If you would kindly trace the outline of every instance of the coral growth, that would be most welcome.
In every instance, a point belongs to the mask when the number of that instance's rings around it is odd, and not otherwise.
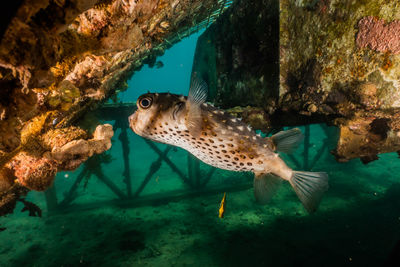
[[[381,52],[390,52],[394,54],[400,54],[400,38],[399,34],[400,30],[400,20],[396,20],[389,23],[385,25],[385,20],[376,18],[372,16],[368,16],[361,19],[358,24],[359,30],[356,40],[357,45],[362,48],[369,47],[374,50]]]
[[[40,191],[44,191],[52,185],[55,175],[57,172],[57,162],[53,160],[45,158],[39,158],[28,154],[24,152],[21,152],[11,161],[10,166],[14,173],[17,179],[18,183],[32,190]]]
[[[71,141],[61,146],[55,146],[50,153],[48,151],[45,156],[53,160],[57,161],[59,168],[65,170],[73,170],[77,168],[81,163],[85,161],[94,154],[99,154],[107,150],[111,147],[111,138],[113,135],[112,125],[107,124],[103,125],[99,125],[96,129],[93,135],[93,138],[88,140],[80,139]]]
[[[0,170],[0,195],[2,191],[3,192],[4,192],[8,190],[13,186],[15,178],[12,172],[9,168],[3,168],[1,169]]]
[[[50,151],[55,148],[58,148],[63,146],[69,142],[73,140],[82,139],[86,139],[87,137],[87,133],[83,130],[82,129],[77,127],[71,126],[72,127],[58,129],[54,129],[50,130],[43,135],[42,138],[42,143],[45,148]]]

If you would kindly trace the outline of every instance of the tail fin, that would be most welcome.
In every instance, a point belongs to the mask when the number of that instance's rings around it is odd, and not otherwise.
[[[271,137],[272,140],[275,146],[277,151],[287,153],[289,154],[293,152],[299,145],[302,141],[303,141],[304,137],[300,129],[298,128],[294,128],[286,131],[281,131]]]
[[[323,194],[328,188],[328,177],[327,173],[323,172],[308,172],[294,171],[290,181],[289,181],[296,193],[306,210],[310,213],[316,211],[321,200]]]

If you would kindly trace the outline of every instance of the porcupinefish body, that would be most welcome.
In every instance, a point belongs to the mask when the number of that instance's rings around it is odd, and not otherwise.
[[[166,93],[148,93],[139,97],[137,101],[137,111],[129,117],[129,123],[132,130],[137,134],[151,140],[180,147],[192,153],[195,157],[212,166],[222,169],[233,171],[250,171],[254,173],[254,191],[257,202],[267,203],[275,192],[282,179],[287,181],[291,184],[307,211],[312,212],[317,208],[323,193],[328,187],[328,175],[323,172],[304,172],[294,171],[288,167],[275,151],[290,153],[299,145],[303,138],[301,131],[297,128],[280,132],[269,138],[262,138],[243,122],[237,118],[205,102],[207,97],[207,85],[203,82],[193,78],[188,97]]]

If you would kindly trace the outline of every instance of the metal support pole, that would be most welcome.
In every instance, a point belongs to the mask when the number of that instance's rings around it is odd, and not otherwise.
[[[65,195],[64,199],[60,202],[59,206],[64,206],[68,204],[74,200],[76,196],[75,192],[79,184],[83,179],[84,178],[90,175],[90,172],[86,164],[86,162],[84,168],[81,172],[80,172],[76,179],[74,183],[71,187],[67,194]]]
[[[150,170],[149,171],[144,180],[136,191],[133,196],[136,197],[138,197],[140,193],[144,190],[145,187],[148,183],[153,175],[158,171],[161,166],[161,165],[163,158],[164,157],[159,156],[159,158],[151,164]],[[169,146],[164,150],[163,155],[165,158],[172,147],[170,146]]]
[[[162,157],[162,158],[169,166],[174,172],[178,174],[181,179],[187,184],[190,186],[193,186],[191,182],[176,166],[168,157],[164,156],[162,152],[155,144],[150,141],[146,139],[143,140],[158,154],[158,155]]]
[[[47,208],[48,211],[54,211],[57,207],[58,203],[56,191],[55,185],[53,184],[52,186],[45,191],[45,196]]]
[[[130,150],[129,147],[129,141],[127,135],[127,127],[126,123],[119,123],[118,125],[122,126],[121,127],[121,132],[118,138],[120,140],[122,147],[122,151],[124,163],[124,169],[123,176],[125,176],[124,181],[126,185],[128,198],[132,195],[131,180],[130,172],[129,155]]]

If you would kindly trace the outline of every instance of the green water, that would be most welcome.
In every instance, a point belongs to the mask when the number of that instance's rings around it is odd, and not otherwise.
[[[316,213],[308,216],[289,185],[284,184],[271,202],[263,207],[255,202],[251,187],[252,179],[251,175],[216,170],[206,187],[210,189],[221,186],[228,188],[248,182],[248,189],[227,193],[227,207],[224,219],[218,218],[218,209],[223,192],[189,197],[170,202],[160,200],[147,202],[140,206],[127,202],[109,201],[118,198],[104,184],[94,177],[89,180],[86,187],[80,186],[72,206],[67,211],[49,215],[45,212],[42,218],[29,217],[18,208],[14,214],[1,220],[7,230],[1,233],[0,246],[0,261],[3,266],[223,266],[378,266],[383,263],[399,237],[400,215],[399,185],[397,176],[400,171],[397,155],[393,153],[381,155],[380,160],[364,165],[357,160],[346,163],[335,163],[327,148],[311,170],[328,172],[330,179],[330,188]],[[132,188],[138,188],[150,166],[157,156],[140,137],[129,132],[131,154]],[[192,190],[164,163],[142,192],[142,196],[162,194],[167,195],[175,190]],[[111,163],[103,165],[104,174],[112,179],[118,187],[124,188],[122,177],[123,166],[119,141],[115,140],[111,154],[114,159]],[[310,160],[314,157],[326,136],[320,125],[312,125],[309,154]],[[65,178],[65,173],[59,173],[55,183],[59,199],[63,199],[63,191],[71,186],[82,167]],[[179,149],[169,153],[169,157],[183,172],[187,172],[187,153]],[[42,193],[30,192],[29,199],[42,207],[46,206]],[[297,161],[304,162],[303,148],[294,153]],[[200,164],[201,174],[206,174],[211,167]],[[293,162],[285,156],[289,165],[293,166]],[[166,145],[158,145],[163,150]]]

